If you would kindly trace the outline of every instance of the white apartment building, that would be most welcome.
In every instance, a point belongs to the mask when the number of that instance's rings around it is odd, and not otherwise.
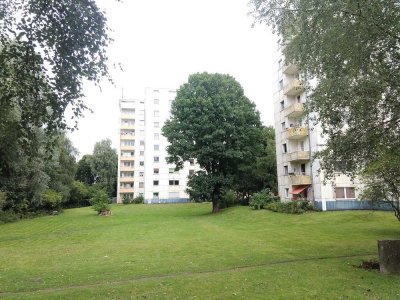
[[[172,89],[158,88],[146,88],[144,100],[124,99],[119,100],[120,112],[120,143],[119,147],[117,203],[121,203],[125,197],[133,198],[142,195],[147,203],[171,203],[188,201],[188,196],[185,191],[187,186],[187,176],[199,169],[193,160],[184,164],[184,168],[175,172],[175,166],[166,162],[167,153],[166,149],[168,142],[161,132],[161,128],[169,117],[171,104],[176,95],[176,91]]]
[[[341,205],[347,200],[356,200],[358,196],[360,183],[352,182],[350,178],[340,173],[333,179],[324,184],[324,174],[320,170],[320,160],[312,160],[313,155],[324,146],[325,141],[318,126],[311,126],[308,116],[304,112],[304,104],[307,98],[301,74],[296,66],[292,64],[286,64],[280,48],[278,49],[276,80],[276,90],[274,94],[274,110],[276,142],[278,185],[279,195],[282,201],[289,201],[304,198],[314,202],[317,206],[324,210]]]

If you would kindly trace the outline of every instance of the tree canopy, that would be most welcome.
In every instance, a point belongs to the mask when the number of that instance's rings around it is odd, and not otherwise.
[[[280,36],[287,62],[295,63],[307,79],[316,79],[316,86],[308,86],[308,103],[307,108],[314,122],[321,124],[324,134],[327,138],[326,147],[318,155],[322,160],[322,165],[328,176],[340,171],[353,175],[363,174],[378,171],[377,166],[385,166],[385,160],[399,161],[400,150],[400,6],[398,0],[354,0],[350,1],[286,0],[252,0],[256,20],[271,25]],[[400,178],[399,173],[393,178]]]
[[[169,155],[168,162],[176,164],[178,168],[182,167],[184,162],[194,158],[203,170],[192,176],[188,183],[190,195],[194,188],[201,186],[208,191],[195,190],[209,197],[213,204],[213,212],[218,211],[218,205],[224,188],[228,188],[232,186],[240,165],[252,161],[261,153],[263,148],[262,135],[262,129],[259,114],[254,105],[244,94],[243,88],[232,76],[220,74],[198,73],[189,76],[188,82],[180,87],[171,108],[171,117],[166,122],[162,130],[163,134],[170,144],[167,149]]]

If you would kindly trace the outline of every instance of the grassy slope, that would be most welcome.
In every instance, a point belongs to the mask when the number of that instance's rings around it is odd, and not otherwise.
[[[185,204],[181,205],[145,205],[113,206],[113,217],[99,217],[89,208],[68,210],[60,216],[51,216],[0,226],[0,293],[0,297],[21,298],[111,298],[115,299],[136,298],[171,298],[224,299],[229,298],[266,299],[310,298],[355,299],[391,299],[400,298],[399,286],[400,276],[381,276],[377,271],[367,271],[351,267],[364,259],[376,257],[376,239],[400,239],[400,225],[390,213],[380,212],[335,212],[298,215],[287,215],[262,211],[252,211],[245,207],[232,208],[216,215],[209,215],[211,209],[208,204]],[[362,256],[339,258],[334,257],[361,255]]]

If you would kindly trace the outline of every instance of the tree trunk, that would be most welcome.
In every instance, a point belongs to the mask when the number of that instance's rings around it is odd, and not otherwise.
[[[380,268],[380,272],[384,274],[400,274],[400,240],[378,240],[378,249]]]
[[[218,203],[219,205],[218,201],[213,200],[215,201],[212,202],[213,206],[212,209],[212,213],[216,213],[219,212],[219,207]]]

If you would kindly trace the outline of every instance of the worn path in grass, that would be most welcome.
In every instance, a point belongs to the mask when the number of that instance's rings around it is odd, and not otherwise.
[[[69,210],[63,215],[41,218],[0,226],[0,296],[10,298],[113,298],[118,299],[144,297],[149,298],[190,298],[219,299],[239,296],[262,299],[261,294],[268,293],[273,298],[306,296],[310,298],[325,294],[328,298],[334,295],[336,289],[348,297],[365,297],[363,289],[357,289],[367,284],[377,285],[367,293],[378,299],[397,296],[395,287],[400,283],[398,277],[382,277],[379,273],[352,268],[363,259],[374,257],[377,239],[400,238],[399,225],[390,213],[376,212],[349,212],[315,213],[298,216],[285,215],[263,211],[252,211],[245,207],[232,208],[216,215],[209,215],[210,208],[209,204],[187,204],[183,205],[137,205],[113,207],[114,216],[107,218],[97,217],[89,208]]]

